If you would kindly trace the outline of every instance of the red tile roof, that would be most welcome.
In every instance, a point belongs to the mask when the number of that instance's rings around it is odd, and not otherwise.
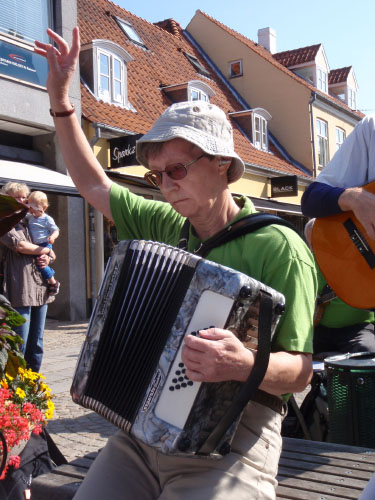
[[[128,98],[135,111],[119,107],[96,99],[86,86],[82,84],[82,114],[88,121],[100,123],[135,133],[144,133],[149,130],[156,119],[171,103],[159,86],[178,84],[193,80],[200,80],[207,84],[214,90],[215,94],[210,100],[226,112],[243,110],[242,107],[226,87],[183,35],[183,31],[177,22],[170,20],[154,25],[138,17],[107,0],[78,0],[78,15],[82,44],[88,44],[94,39],[109,39],[123,47],[134,59],[127,64]],[[268,168],[283,174],[308,176],[283,158],[277,151],[267,152],[256,150],[232,120],[236,151],[247,164]],[[115,21],[115,16],[129,22],[143,41],[146,49],[130,41]],[[212,79],[199,75],[183,53],[185,51],[193,55],[212,75]],[[164,23],[168,30],[172,29],[173,34],[161,28]]]
[[[333,103],[353,113],[361,118],[365,116],[364,114],[359,111],[355,111],[350,108],[338,98],[333,97],[322,92],[305,80],[294,73],[276,59],[267,49],[227,26],[200,10],[197,11],[242,43],[254,52],[285,73],[291,78],[303,85],[308,87],[312,91],[326,98]]]
[[[279,62],[286,67],[290,67],[301,64],[314,61],[317,54],[322,44],[314,45],[297,49],[285,51],[273,54],[273,57]]]
[[[329,83],[330,85],[340,83],[346,82],[349,74],[352,68],[352,66],[348,66],[350,67],[346,67],[338,69],[331,70],[329,74]]]

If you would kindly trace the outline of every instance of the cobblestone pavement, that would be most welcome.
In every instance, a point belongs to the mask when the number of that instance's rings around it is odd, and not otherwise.
[[[59,448],[68,461],[91,452],[98,450],[104,446],[109,436],[115,432],[116,428],[107,421],[97,414],[78,405],[73,402],[70,395],[70,388],[77,360],[87,329],[87,322],[67,322],[47,319],[44,337],[44,356],[41,371],[55,396],[54,400],[55,408],[54,418],[48,423],[48,430]],[[296,399],[299,405],[307,391],[307,388],[304,392],[296,395]]]
[[[70,395],[70,388],[77,360],[87,327],[87,322],[65,322],[47,319],[44,337],[44,354],[41,372],[46,378],[46,382],[51,388],[55,396],[53,400],[55,405],[54,417],[48,424],[48,430],[56,444],[68,461],[72,460],[89,452],[96,451],[104,446],[109,436],[115,431],[115,427],[97,414],[78,405],[73,402]]]

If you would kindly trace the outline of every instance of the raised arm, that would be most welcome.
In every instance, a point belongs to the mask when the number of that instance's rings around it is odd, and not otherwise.
[[[92,205],[107,217],[111,219],[109,195],[112,182],[106,175],[94,155],[75,114],[75,113],[62,117],[54,117],[56,132],[65,163],[74,183],[82,196]],[[47,30],[48,34],[58,47],[36,41],[35,52],[45,57],[49,64],[49,70],[47,82],[47,88],[50,100],[51,110],[58,113],[68,111],[72,108],[69,98],[69,87],[75,71],[80,51],[80,43],[78,27],[73,29],[73,41],[70,50],[66,41],[52,30]]]

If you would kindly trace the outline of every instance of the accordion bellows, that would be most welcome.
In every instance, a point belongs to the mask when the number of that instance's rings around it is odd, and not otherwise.
[[[114,250],[107,267],[78,361],[71,389],[72,398],[77,403],[98,413],[126,432],[167,454],[196,455],[206,439],[218,423],[243,383],[232,381],[217,383],[197,383],[188,379],[180,356],[184,336],[212,326],[229,329],[249,348],[257,349],[258,335],[259,299],[261,290],[272,296],[272,335],[279,319],[284,301],[283,295],[241,273],[165,244],[141,240],[121,241]],[[217,447],[210,455],[219,456],[223,443],[230,443],[238,423],[238,418],[225,434]]]

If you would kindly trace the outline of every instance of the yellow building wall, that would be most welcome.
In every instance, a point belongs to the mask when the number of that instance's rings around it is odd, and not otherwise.
[[[250,107],[263,107],[272,115],[272,119],[268,123],[270,131],[294,159],[313,171],[313,161],[311,143],[311,131],[309,105],[311,93],[310,89],[296,80],[262,57],[201,14],[197,12],[186,28],[218,67],[226,78],[229,74],[229,61],[243,60],[243,76],[229,79],[229,82],[246,101]]]

